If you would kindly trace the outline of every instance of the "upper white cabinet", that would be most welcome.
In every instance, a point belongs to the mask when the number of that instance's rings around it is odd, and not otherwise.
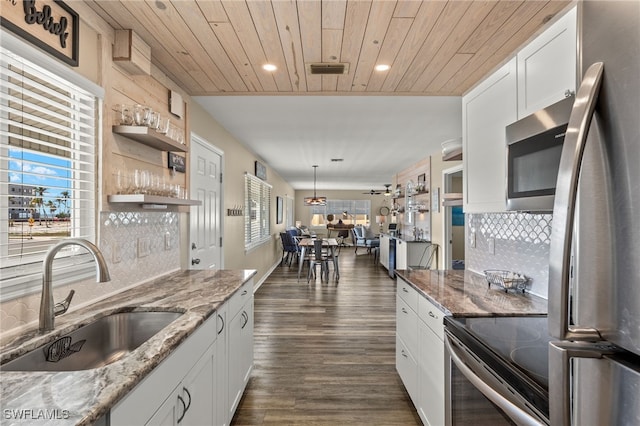
[[[502,212],[506,209],[505,195],[506,191],[506,154],[505,127],[518,119],[535,112],[564,98],[567,91],[575,91],[577,63],[576,9],[573,8],[521,50],[508,62],[463,97],[463,112],[464,212],[469,213]]]
[[[522,118],[563,99],[567,91],[574,92],[576,88],[577,58],[576,8],[574,7],[517,54],[518,80],[518,117]]]
[[[463,99],[463,117],[464,207],[465,213],[488,212],[499,212],[505,210],[505,127],[517,119],[517,86],[516,59],[514,58],[506,64],[466,95]]]

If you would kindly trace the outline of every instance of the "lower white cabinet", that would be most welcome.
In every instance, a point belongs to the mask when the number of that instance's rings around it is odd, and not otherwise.
[[[397,304],[396,313],[397,321],[396,344],[396,368],[424,424],[432,426],[439,426],[444,424],[445,401],[444,396],[444,373],[443,312],[421,295],[411,286],[402,279],[397,280]]]
[[[216,313],[216,324],[217,342],[215,346],[216,380],[215,399],[214,403],[216,407],[216,420],[215,425],[220,426],[227,426],[231,419],[229,416],[229,379],[228,332],[228,307],[225,303]]]
[[[229,354],[228,371],[229,375],[228,380],[229,398],[228,402],[229,410],[229,420],[231,419],[242,397],[245,388],[248,382],[253,366],[253,299],[251,298],[230,321],[229,328]]]
[[[389,268],[389,252],[390,236],[383,234],[380,236],[379,259],[379,263],[384,266],[388,270]]]
[[[111,426],[154,425],[229,425],[250,377],[253,365],[253,279],[246,283],[203,324],[148,375],[126,396],[111,409],[109,417]]]
[[[407,256],[408,244],[401,239],[396,239],[396,269],[403,270],[407,270]]]
[[[215,342],[206,352],[181,383],[176,388],[146,424],[151,425],[171,426],[176,425],[197,426],[214,424],[216,406],[212,403],[214,399],[215,373]]]
[[[419,385],[417,410],[424,424],[432,426],[445,425],[445,385],[444,362],[444,344],[443,337],[444,329],[442,312],[425,298],[421,298],[419,305],[418,344],[419,348],[418,379]]]
[[[110,425],[115,426],[120,425],[124,426],[154,424],[176,424],[191,409],[197,412],[201,412],[202,408],[196,406],[196,401],[205,401],[207,408],[213,406],[209,400],[213,399],[214,374],[201,378],[205,383],[197,383],[199,388],[208,388],[204,395],[200,395],[187,388],[192,385],[191,374],[192,369],[198,369],[201,363],[213,362],[213,355],[216,335],[215,330],[215,318],[211,317],[202,325],[134,388],[130,393],[110,410]]]

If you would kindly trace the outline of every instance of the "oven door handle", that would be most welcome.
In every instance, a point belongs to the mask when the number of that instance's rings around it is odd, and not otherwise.
[[[462,359],[464,357],[456,347],[454,347],[455,343],[450,342],[450,339],[447,335],[444,341],[446,350],[457,367],[462,373],[479,391],[500,408],[515,422],[519,425],[530,426],[538,426],[542,425],[539,419],[534,417],[514,404],[494,389],[482,379],[470,368],[466,364]]]

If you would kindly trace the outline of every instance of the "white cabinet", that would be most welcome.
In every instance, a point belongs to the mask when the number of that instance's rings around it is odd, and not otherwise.
[[[419,302],[418,349],[419,362],[418,367],[418,380],[419,384],[417,409],[422,421],[427,425],[436,426],[445,424],[445,385],[444,362],[444,337],[443,312],[425,298],[421,298]]]
[[[192,368],[199,368],[201,359],[205,358],[204,362],[213,362],[213,346],[216,338],[215,327],[215,320],[213,316],[202,325],[134,388],[128,395],[111,409],[110,420],[111,425],[173,424],[186,415],[187,407],[197,413],[207,409],[197,406],[203,403],[208,407],[213,406],[209,401],[213,398],[214,374],[203,378],[204,384],[200,382],[195,386],[201,389],[208,388],[202,395],[187,389],[193,382],[189,373]],[[206,358],[207,354],[211,354],[211,359]]]
[[[576,11],[574,7],[516,54],[517,55],[463,97],[463,112],[464,212],[469,213],[500,212],[505,211],[506,178],[505,127],[518,119],[535,112],[564,98],[567,90],[576,91],[577,58]]]
[[[388,270],[389,268],[389,252],[390,236],[383,234],[380,236],[379,259],[379,263],[383,266]]]
[[[253,280],[249,280],[201,326],[148,375],[124,398],[110,410],[110,426],[146,425],[217,425],[224,426],[230,423],[248,381],[253,365]]]
[[[517,55],[518,79],[518,118],[524,117],[563,99],[566,91],[576,91],[577,59],[576,7],[574,7],[529,44],[519,51]]]
[[[251,299],[231,321],[229,325],[229,353],[234,355],[229,357],[229,381],[228,385],[229,393],[229,414],[231,419],[240,401],[247,383],[250,377],[253,365],[253,304]]]
[[[230,319],[228,329],[228,415],[227,422],[230,422],[242,396],[249,379],[253,366],[253,282],[244,285],[230,300],[227,315]]]
[[[517,119],[517,88],[516,59],[514,58],[463,97],[463,117],[464,207],[465,213],[486,212],[500,212],[505,210],[505,127]]]
[[[407,270],[407,248],[408,244],[404,241],[400,239],[396,239],[396,264],[395,268],[401,270]]]
[[[397,283],[396,312],[397,325],[396,340],[396,368],[408,393],[412,400],[424,424],[434,426],[439,426],[445,423],[444,415],[445,411],[444,376],[444,337],[443,312],[402,279],[398,279]]]
[[[228,369],[229,362],[228,349],[228,325],[227,318],[228,304],[225,304],[216,311],[216,331],[217,335],[215,349],[216,377],[215,403],[216,409],[216,420],[215,424],[219,426],[227,426],[230,421],[229,415],[228,388]]]
[[[397,283],[396,308],[396,368],[409,395],[417,407],[418,387],[418,364],[417,360],[418,350],[418,323],[417,310],[418,304],[417,293],[409,284],[398,278]]]
[[[215,371],[215,343],[205,353],[185,378],[177,387],[146,424],[151,425],[174,426],[178,424],[188,426],[198,426],[208,424],[214,424],[215,415],[214,393]]]

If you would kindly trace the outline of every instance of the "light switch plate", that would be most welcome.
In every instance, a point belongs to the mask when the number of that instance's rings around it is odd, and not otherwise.
[[[164,247],[165,251],[171,250],[171,234],[168,232],[166,232],[164,236]]]
[[[468,239],[469,247],[474,248],[476,247],[476,232],[474,231],[470,231],[468,237]]]
[[[120,263],[122,260],[121,249],[119,244],[118,243],[114,243],[111,247],[112,254],[111,259],[112,263],[115,264]]]
[[[488,250],[490,254],[495,255],[495,238],[492,237],[487,239],[488,245]]]

